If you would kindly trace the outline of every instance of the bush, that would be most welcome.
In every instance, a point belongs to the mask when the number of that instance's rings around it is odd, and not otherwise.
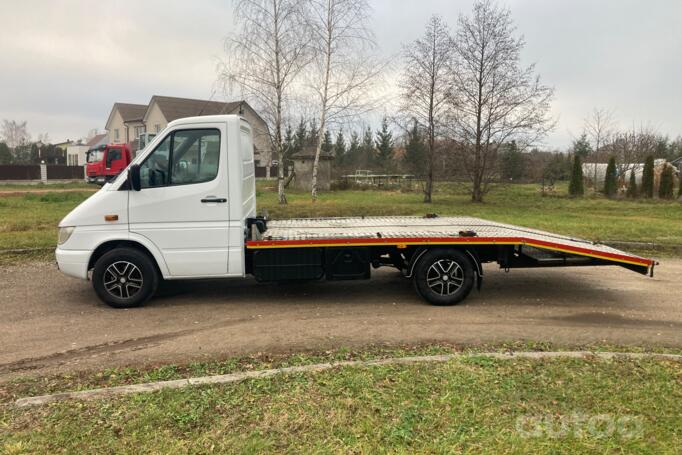
[[[662,199],[672,199],[674,192],[674,179],[672,167],[668,165],[664,169],[661,174],[659,189],[659,197]]]
[[[573,197],[578,197],[584,195],[584,186],[583,179],[582,166],[581,159],[579,155],[575,155],[573,169],[571,174],[571,178],[569,186],[569,194]]]
[[[608,163],[605,176],[604,193],[607,197],[612,198],[616,196],[617,192],[617,186],[616,165],[615,158],[611,157]]]
[[[648,198],[653,198],[654,192],[654,159],[652,155],[649,155],[646,159],[643,172],[642,181],[642,185],[641,192],[643,197]]]
[[[637,186],[635,173],[634,169],[632,170],[631,170],[629,183],[627,189],[626,196],[633,199],[638,197],[638,190]]]

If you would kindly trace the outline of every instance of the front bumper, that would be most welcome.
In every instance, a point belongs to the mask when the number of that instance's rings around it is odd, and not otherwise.
[[[86,250],[65,250],[57,247],[55,254],[59,270],[63,273],[70,276],[82,279],[88,279],[88,265],[91,252]]]

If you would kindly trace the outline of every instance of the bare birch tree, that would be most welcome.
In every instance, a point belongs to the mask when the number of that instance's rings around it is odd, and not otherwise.
[[[27,128],[27,121],[19,122],[12,120],[5,120],[2,121],[1,134],[0,134],[9,148],[13,150],[18,146],[25,145],[30,141],[30,135]]]
[[[584,120],[585,130],[590,137],[593,143],[593,154],[592,161],[594,162],[593,183],[595,191],[597,187],[597,161],[603,147],[609,143],[613,134],[614,126],[614,121],[612,112],[606,109],[600,108],[595,108],[589,117]]]
[[[404,68],[400,86],[402,99],[401,112],[417,122],[419,127],[426,133],[426,180],[424,188],[424,203],[430,203],[432,199],[434,164],[436,141],[443,131],[443,123],[446,119],[446,113],[449,108],[448,97],[451,91],[452,80],[450,73],[452,58],[452,39],[447,26],[440,16],[435,15],[430,18],[422,37],[403,47]]]
[[[366,0],[309,0],[308,18],[312,35],[312,46],[316,61],[311,67],[310,84],[314,92],[319,114],[319,127],[312,173],[311,196],[314,202],[317,198],[317,186],[319,163],[323,137],[329,125],[346,121],[369,110],[372,105],[370,90],[382,66],[368,59],[365,51],[374,46],[372,34],[368,27],[369,13],[369,6]]]
[[[454,38],[454,62],[451,101],[454,113],[451,118],[452,133],[458,145],[459,161],[472,183],[471,194],[472,201],[481,203],[497,170],[496,162],[498,151],[507,141],[515,140],[521,150],[542,137],[554,126],[549,117],[550,103],[553,96],[553,88],[541,84],[533,65],[523,68],[520,62],[520,54],[525,44],[522,37],[515,37],[515,30],[510,11],[489,0],[475,2],[472,16],[459,16],[457,31]]]
[[[287,114],[293,97],[292,90],[296,79],[309,60],[307,52],[309,40],[309,36],[303,16],[305,4],[296,0],[236,0],[235,5],[235,14],[238,27],[238,33],[226,40],[227,62],[220,68],[220,77],[229,87],[236,85],[254,106],[268,125],[268,133],[275,149],[278,162],[278,195],[280,204],[286,204],[284,178],[285,154],[283,136]]]

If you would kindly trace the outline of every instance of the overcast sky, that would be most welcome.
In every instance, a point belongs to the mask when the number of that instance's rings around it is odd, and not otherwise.
[[[234,29],[231,0],[120,0],[99,1],[81,0],[0,0],[2,31],[0,35],[0,119],[26,120],[33,136],[47,132],[53,141],[84,136],[90,128],[103,129],[113,102],[147,103],[153,94],[208,99],[216,82],[216,64],[223,54],[223,38]],[[523,54],[524,63],[535,63],[543,81],[557,89],[552,111],[558,120],[557,128],[545,141],[548,146],[565,148],[582,129],[583,120],[595,106],[610,109],[623,127],[646,124],[674,137],[682,133],[682,0],[511,0],[500,2],[509,6],[519,31],[528,42]],[[470,13],[471,0],[372,0],[374,30],[381,53],[387,56],[398,54],[401,44],[419,37],[430,14],[439,13],[453,27],[460,13]]]

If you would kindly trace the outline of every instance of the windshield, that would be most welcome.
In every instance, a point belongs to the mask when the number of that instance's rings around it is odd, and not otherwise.
[[[102,160],[103,158],[103,151],[101,150],[92,150],[87,152],[87,162],[90,163],[98,162]]]

